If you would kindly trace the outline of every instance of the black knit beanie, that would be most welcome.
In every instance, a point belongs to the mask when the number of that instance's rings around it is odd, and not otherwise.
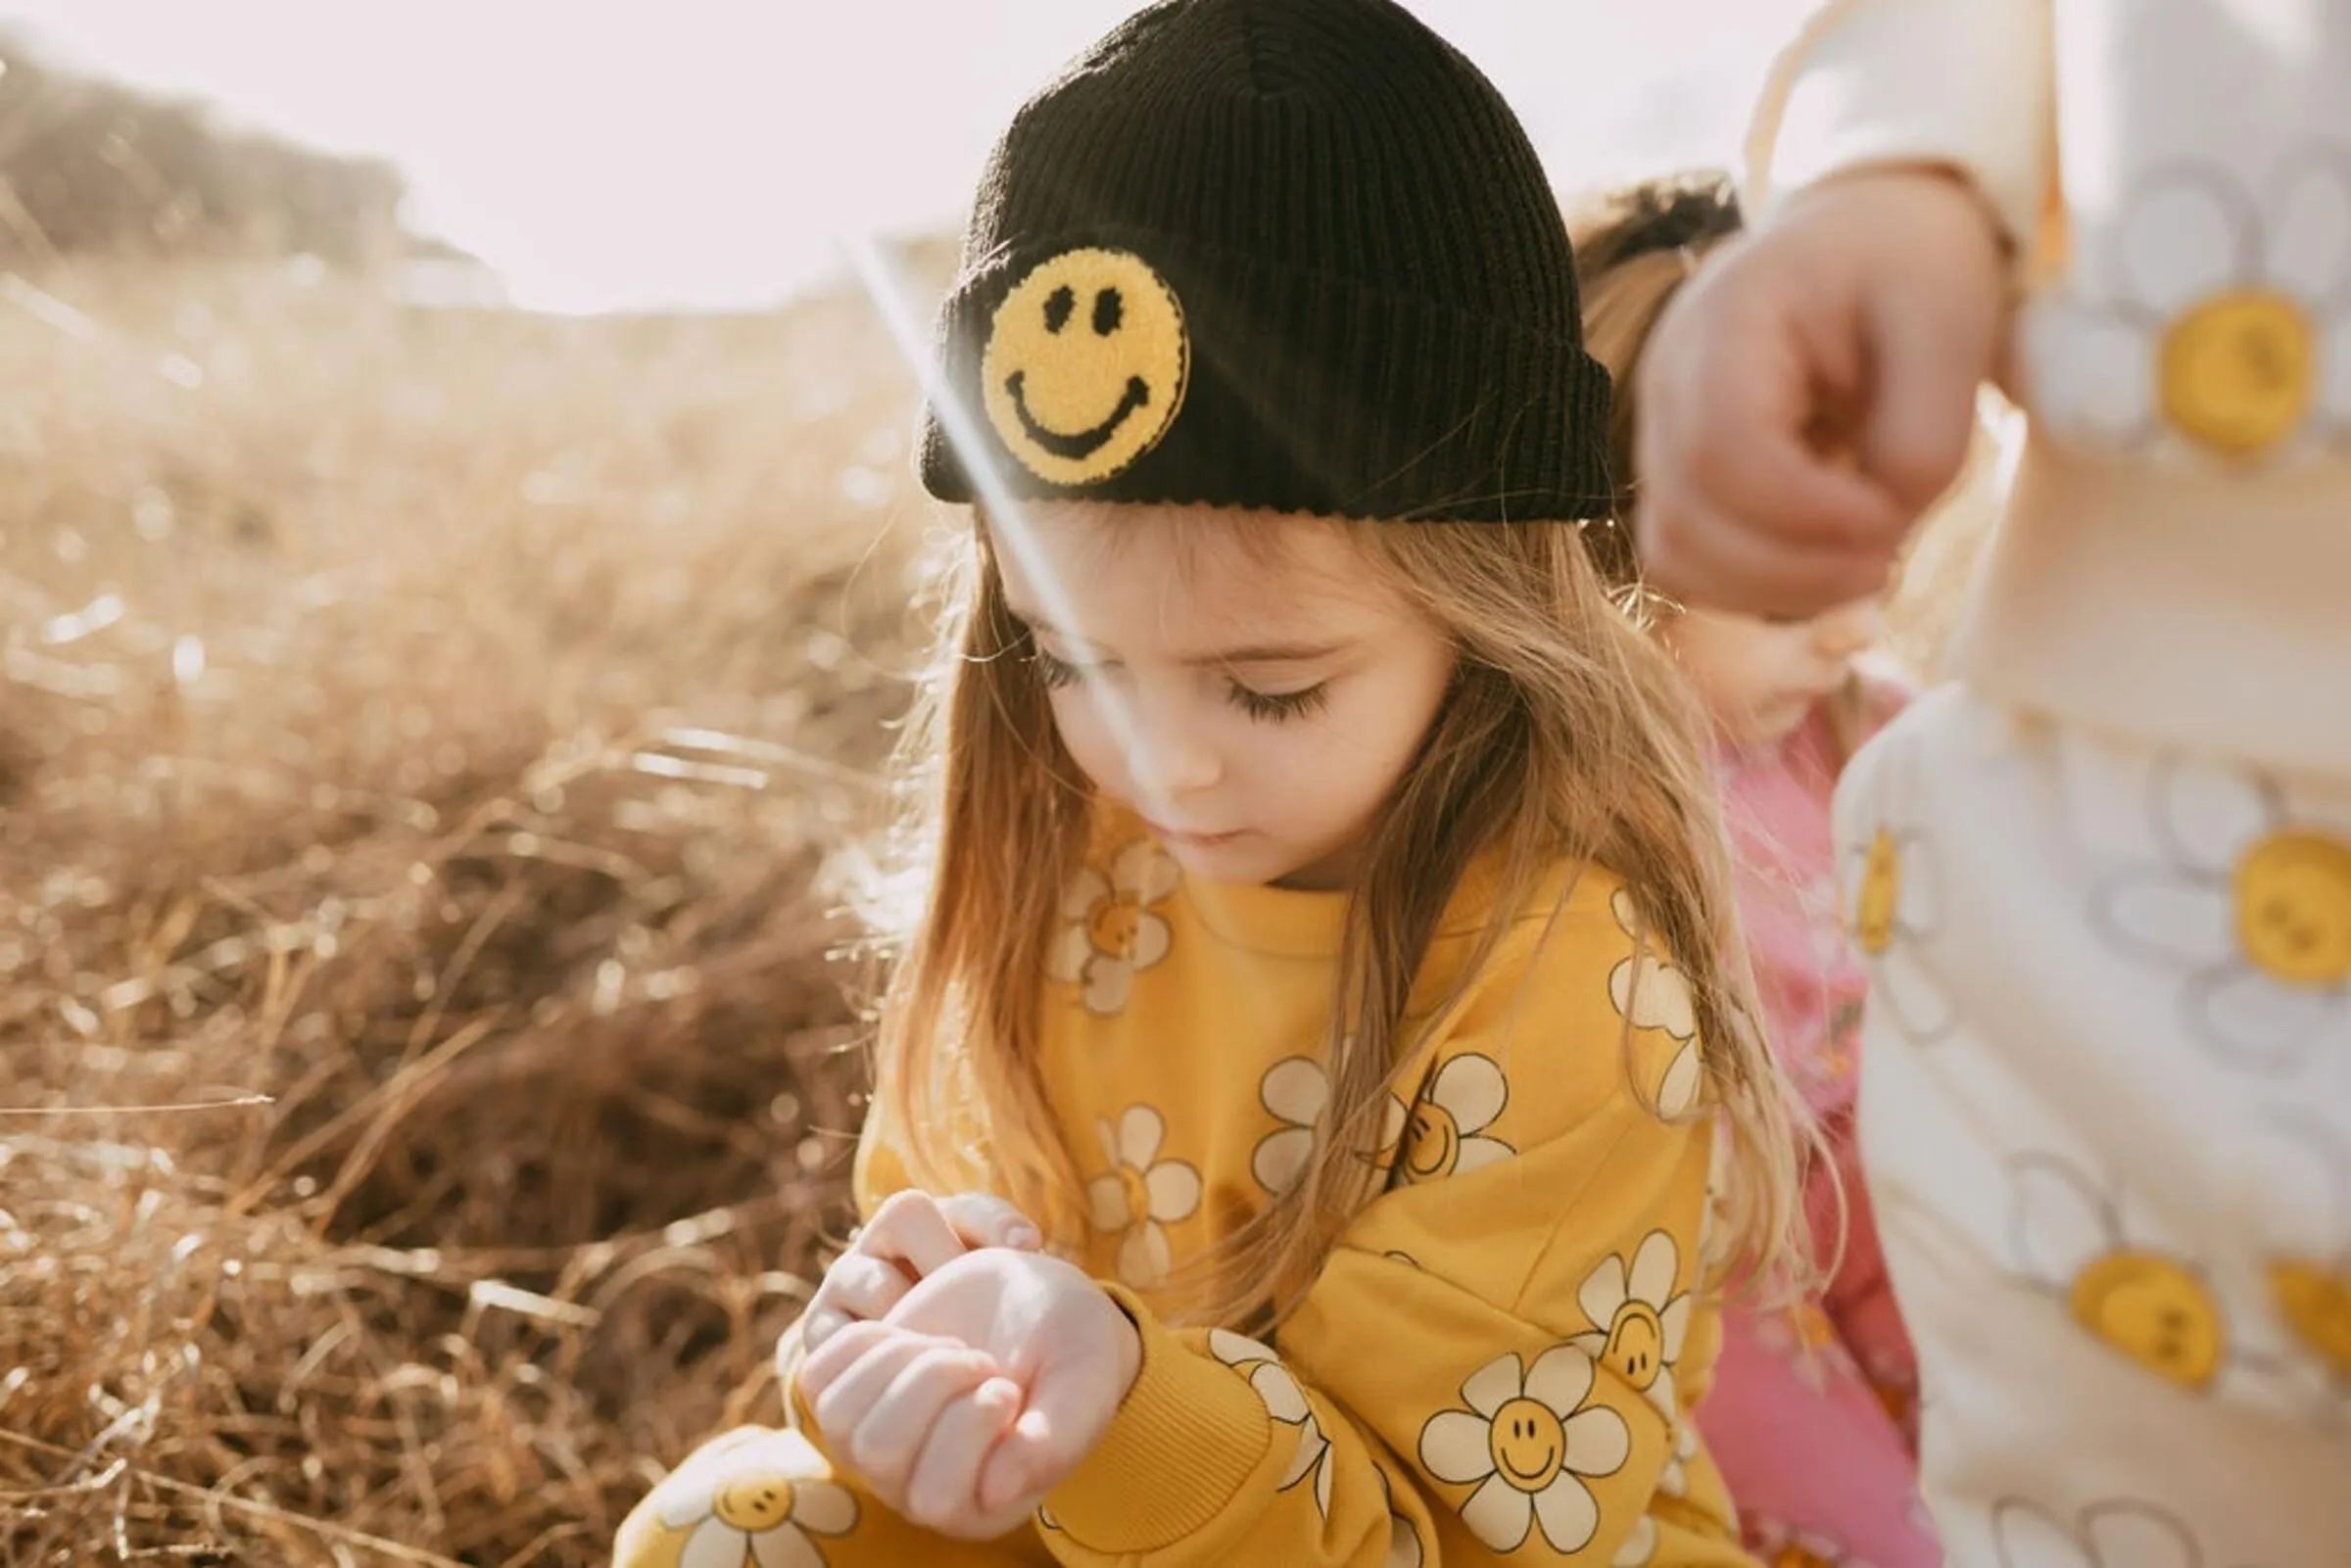
[[[1572,520],[1607,514],[1607,374],[1582,351],[1574,266],[1562,219],[1530,142],[1498,92],[1475,68],[1392,0],[1165,0],[1132,16],[1026,103],[996,148],[979,191],[959,277],[940,314],[941,387],[970,417],[954,421],[973,449],[959,451],[936,404],[926,412],[920,462],[927,489],[950,502],[982,499],[966,464],[984,463],[1011,496],[1182,502],[1396,520]]]

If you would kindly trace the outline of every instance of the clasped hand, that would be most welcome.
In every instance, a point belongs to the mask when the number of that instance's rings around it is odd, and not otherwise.
[[[1081,1271],[1036,1250],[1036,1228],[999,1201],[901,1194],[885,1206],[829,1273],[806,1316],[797,1386],[829,1448],[886,1506],[920,1527],[960,1539],[993,1539],[1019,1526],[1098,1444],[1139,1369],[1140,1344],[1134,1325],[1108,1295]]]

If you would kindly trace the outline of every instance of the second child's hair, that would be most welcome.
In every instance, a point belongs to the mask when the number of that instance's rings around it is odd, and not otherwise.
[[[1166,525],[1200,530],[1200,545],[1279,552],[1289,528],[1341,529],[1389,583],[1450,632],[1459,655],[1455,685],[1373,828],[1351,895],[1324,1050],[1331,1089],[1313,1162],[1299,1183],[1180,1281],[1170,1310],[1194,1321],[1234,1325],[1287,1312],[1316,1275],[1344,1225],[1378,1191],[1383,1111],[1419,1038],[1406,1004],[1445,911],[1473,864],[1501,870],[1484,945],[1463,970],[1471,978],[1546,870],[1564,861],[1605,865],[1633,888],[1652,942],[1683,969],[1697,1003],[1709,1107],[1727,1126],[1722,1232],[1735,1272],[1800,1273],[1795,1126],[1785,1087],[1759,1035],[1696,709],[1664,653],[1625,615],[1593,566],[1576,523],[1366,523],[1193,512]],[[907,875],[879,1031],[873,1110],[918,1185],[940,1191],[986,1186],[1018,1204],[1064,1245],[1084,1236],[1081,1174],[1049,1102],[1039,1060],[1046,953],[1066,890],[1084,862],[1093,799],[1058,737],[1028,631],[1010,611],[986,524],[976,515],[957,550],[936,662],[905,742],[909,792],[899,848]]]
[[[1711,252],[1740,231],[1742,220],[1737,197],[1727,174],[1702,171],[1665,176],[1613,190],[1569,206],[1568,220],[1582,301],[1586,349],[1608,369],[1614,386],[1608,444],[1610,478],[1620,529],[1632,521],[1639,485],[1634,459],[1638,413],[1634,392],[1642,354],[1664,308]],[[1630,558],[1603,563],[1611,576],[1634,571]]]

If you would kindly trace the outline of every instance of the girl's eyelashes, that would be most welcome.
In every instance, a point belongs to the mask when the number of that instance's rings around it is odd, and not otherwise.
[[[1252,719],[1277,723],[1305,716],[1318,711],[1327,704],[1329,697],[1328,683],[1321,683],[1293,692],[1266,693],[1231,681],[1228,685],[1228,693],[1233,703]]]
[[[1075,684],[1080,679],[1083,672],[1075,664],[1057,657],[1040,647],[1032,644],[1031,660],[1041,683],[1048,690],[1065,689]]]
[[[1249,717],[1262,722],[1278,723],[1302,717],[1321,709],[1330,700],[1327,681],[1291,692],[1265,692],[1228,680],[1226,686],[1228,700]],[[1066,660],[1032,644],[1028,656],[1042,686],[1050,691],[1074,687],[1087,676],[1087,667]]]

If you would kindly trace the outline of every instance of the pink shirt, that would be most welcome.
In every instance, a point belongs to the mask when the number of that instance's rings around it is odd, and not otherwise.
[[[1721,750],[1714,761],[1735,866],[1737,895],[1771,1046],[1814,1113],[1826,1119],[1849,1111],[1857,1086],[1857,1041],[1867,975],[1844,935],[1840,878],[1831,836],[1831,799],[1846,757],[1826,703],[1818,704],[1790,736],[1775,742]],[[1906,700],[1906,690],[1873,677],[1864,681],[1864,736],[1884,726]]]

